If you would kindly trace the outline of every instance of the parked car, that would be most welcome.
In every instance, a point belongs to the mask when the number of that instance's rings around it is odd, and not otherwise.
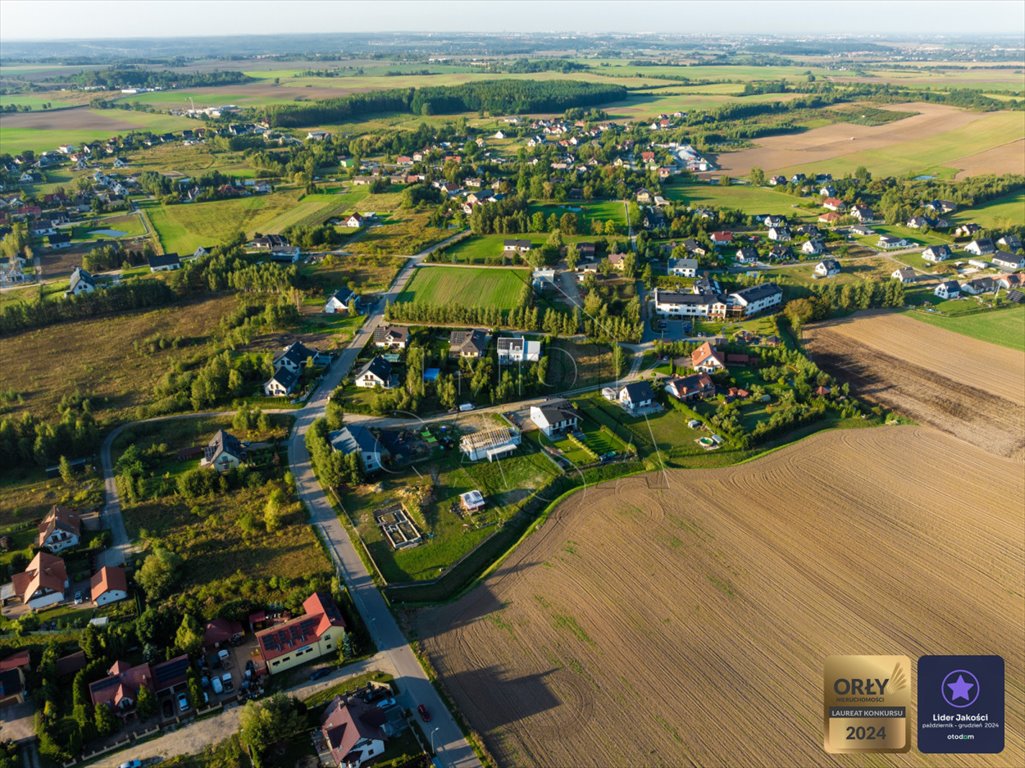
[[[218,660],[221,666],[226,669],[229,669],[231,665],[230,658],[230,653],[227,649],[222,649],[218,651]]]
[[[323,667],[315,669],[310,675],[309,678],[311,681],[320,679],[330,674],[331,670],[329,667]]]
[[[119,768],[142,768],[143,764],[141,760],[137,759],[131,759],[133,760],[126,761],[120,764]]]
[[[417,708],[419,714],[424,723],[429,723],[431,720],[431,716],[428,710],[424,704],[419,704]]]
[[[385,709],[393,706],[397,703],[394,697],[389,697],[377,702],[376,706],[381,709]]]
[[[223,686],[226,691],[229,691],[233,689],[233,681],[232,676],[230,672],[225,672],[221,677],[221,681]]]
[[[81,590],[74,592],[74,604],[79,605],[83,603],[84,599],[83,594]]]
[[[210,688],[210,678],[204,674],[201,678],[201,687],[205,690]]]
[[[216,676],[212,678],[211,684],[213,690],[216,694],[220,694],[224,692],[224,688],[221,681],[219,677]]]
[[[179,711],[183,712],[189,710],[189,702],[186,693],[180,692],[177,696],[177,702]]]

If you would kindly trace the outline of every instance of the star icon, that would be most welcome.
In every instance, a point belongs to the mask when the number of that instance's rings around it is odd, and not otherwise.
[[[969,693],[975,684],[965,680],[963,675],[959,674],[957,680],[946,685],[952,690],[952,700],[962,699],[969,700],[970,698]]]

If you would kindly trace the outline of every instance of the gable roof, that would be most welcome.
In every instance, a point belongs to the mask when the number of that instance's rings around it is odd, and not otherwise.
[[[154,254],[149,256],[148,262],[151,269],[164,267],[177,266],[181,267],[181,261],[178,253],[168,253],[170,254],[158,255]]]
[[[212,463],[215,459],[223,453],[241,459],[245,457],[245,450],[240,440],[235,436],[220,428],[214,435],[204,450],[205,459],[208,463]]]
[[[381,448],[378,440],[370,430],[358,424],[346,425],[341,429],[329,435],[329,441],[334,449],[346,454],[358,451],[369,454],[380,453]]]
[[[722,355],[707,341],[693,351],[691,355],[692,367],[697,367],[712,358],[720,367],[725,365]]]
[[[23,602],[27,602],[40,590],[51,592],[63,592],[67,579],[67,571],[63,559],[43,551],[39,551],[23,572],[13,575],[12,580],[14,594],[18,596]]]
[[[365,374],[370,373],[382,381],[389,382],[392,372],[392,367],[390,363],[381,356],[376,356],[363,366],[363,368],[356,374],[356,378],[362,378]]]
[[[407,328],[403,326],[395,326],[390,325],[386,326],[378,326],[375,330],[373,336],[373,343],[387,342],[391,343],[398,342],[405,343],[408,338],[409,332]]]
[[[50,535],[58,530],[77,536],[81,535],[81,518],[76,512],[58,505],[54,505],[38,526],[38,546],[42,547]]]
[[[449,341],[450,351],[457,351],[462,353],[466,351],[475,351],[479,356],[486,352],[490,336],[484,331],[480,329],[471,329],[469,330],[455,330],[450,333]]]
[[[127,593],[127,582],[125,569],[115,566],[104,566],[92,576],[90,583],[90,592],[91,598],[94,602],[105,593],[111,591],[119,591]]]
[[[73,291],[79,283],[90,286],[95,287],[95,278],[87,271],[81,267],[76,267],[71,276],[69,284],[69,291]]]
[[[108,677],[94,682],[89,685],[90,697],[94,705],[107,704],[117,707],[126,697],[133,702],[137,700],[139,688],[145,685],[152,684],[153,676],[149,663],[144,663],[130,668],[126,662],[116,661],[108,671]]]
[[[299,381],[300,375],[297,371],[293,371],[283,367],[274,373],[269,382],[276,382],[283,387],[286,392],[290,393]]]
[[[326,593],[315,592],[302,604],[306,613],[302,616],[258,632],[256,638],[264,660],[268,661],[309,645],[315,642],[331,627],[346,628],[339,608]]]
[[[339,765],[344,764],[344,757],[363,739],[373,740],[381,737],[380,725],[386,719],[383,713],[375,707],[370,707],[357,698],[344,699],[337,695],[325,711],[321,726],[321,731],[332,755]]]
[[[624,386],[622,390],[629,402],[634,403],[642,402],[654,399],[654,393],[650,385],[646,380],[639,382],[633,382]]]

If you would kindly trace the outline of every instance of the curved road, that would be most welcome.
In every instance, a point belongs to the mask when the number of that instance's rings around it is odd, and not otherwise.
[[[307,508],[311,522],[317,526],[340,576],[344,581],[379,651],[395,676],[404,705],[413,709],[423,703],[432,715],[431,722],[423,727],[437,750],[437,763],[455,768],[475,768],[482,765],[452,715],[432,684],[395,620],[386,602],[337,516],[330,500],[314,475],[305,443],[305,434],[313,422],[324,415],[329,396],[351,369],[358,354],[381,323],[385,306],[402,291],[423,259],[432,252],[467,236],[462,232],[413,256],[400,271],[389,288],[379,299],[350,343],[339,355],[303,408],[285,411],[297,417],[288,442],[289,465],[295,479],[299,497]],[[129,543],[121,514],[111,456],[111,446],[117,435],[130,425],[125,424],[108,434],[101,449],[106,497],[104,519],[112,534],[112,545],[103,558],[104,564],[123,564]],[[196,413],[171,418],[198,418],[212,413]]]

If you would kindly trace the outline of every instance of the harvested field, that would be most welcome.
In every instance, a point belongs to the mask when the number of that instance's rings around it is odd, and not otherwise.
[[[994,454],[1025,460],[1025,359],[1019,351],[968,337],[894,313],[868,313],[826,322],[806,330],[807,348],[820,367],[849,382],[857,394],[972,443]]]
[[[757,140],[753,148],[720,155],[718,159],[723,173],[744,175],[757,166],[774,173],[815,168],[839,172],[863,165],[876,174],[900,174],[951,166],[967,174],[993,172],[991,152],[999,151],[999,157],[1007,160],[1000,168],[1000,173],[1024,173],[1023,156],[1004,149],[1025,135],[1025,121],[1020,114],[1007,112],[978,113],[938,104],[913,103],[888,105],[889,110],[917,112],[915,116],[878,126],[856,125],[839,123],[800,133],[769,137]]]
[[[1025,155],[1025,138],[1020,138],[993,148],[960,159],[957,164],[961,170],[954,178],[961,179],[972,175],[994,174],[1001,175],[1010,172],[1020,172],[1022,165],[1022,159]]]
[[[1020,466],[925,428],[895,427],[822,433],[750,464],[715,470],[685,470],[609,483],[571,497],[493,575],[461,600],[419,614],[419,635],[445,687],[501,765],[613,766],[923,766],[937,763],[921,753],[876,755],[858,762],[822,751],[822,680],[824,658],[843,653],[896,654],[997,653],[1007,664],[1007,745],[1002,755],[947,756],[944,766],[1008,766],[1025,761],[1022,678],[1025,661],[1025,545],[1022,541],[1024,481]]]

